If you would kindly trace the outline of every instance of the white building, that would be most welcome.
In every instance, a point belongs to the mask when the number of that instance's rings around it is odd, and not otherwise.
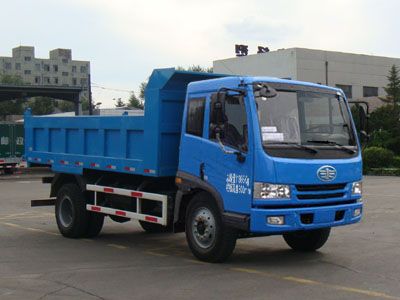
[[[392,64],[400,67],[400,59],[386,57],[318,50],[299,48],[289,48],[270,52],[239,57],[217,60],[213,62],[213,69],[215,73],[261,76],[269,76],[318,83],[341,88],[350,99],[358,99],[363,97],[380,96],[386,96],[384,89],[388,82],[387,77]]]
[[[87,89],[90,71],[90,61],[84,61],[72,60],[72,54],[70,49],[54,49],[49,52],[49,58],[36,58],[34,48],[30,46],[20,46],[12,49],[12,57],[4,56],[0,58],[0,75],[16,75],[20,76],[25,84],[36,85],[59,86],[63,86],[82,87]],[[86,91],[82,95],[87,96]]]

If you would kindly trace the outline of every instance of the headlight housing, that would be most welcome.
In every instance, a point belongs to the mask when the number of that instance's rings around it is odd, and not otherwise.
[[[290,189],[289,185],[274,184],[266,183],[255,182],[254,185],[254,189],[253,198],[262,199],[290,199]]]
[[[353,182],[352,187],[352,195],[362,195],[362,182],[360,181],[358,182]]]

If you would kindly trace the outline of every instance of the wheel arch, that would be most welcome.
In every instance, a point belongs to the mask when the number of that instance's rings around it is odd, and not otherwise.
[[[184,172],[178,171],[177,176],[182,179],[178,186],[178,190],[175,201],[174,214],[173,225],[174,223],[174,231],[179,232],[184,231],[184,227],[185,219],[186,209],[188,205],[195,195],[202,192],[206,193],[210,196],[209,199],[215,202],[221,214],[225,213],[224,212],[224,203],[222,198],[218,191],[211,185],[203,180],[197,177],[190,174]]]
[[[77,175],[68,174],[62,173],[57,173],[53,178],[51,185],[50,197],[56,197],[58,192],[63,185],[69,183],[74,183],[78,185],[80,187],[81,191],[85,191],[86,189],[86,180],[84,177]]]

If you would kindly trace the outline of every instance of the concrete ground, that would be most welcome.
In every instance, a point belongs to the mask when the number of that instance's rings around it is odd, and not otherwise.
[[[400,299],[400,178],[388,177],[367,177],[364,182],[365,214],[362,223],[346,227],[334,229],[329,241],[319,252],[304,254],[291,251],[280,236],[239,240],[234,254],[229,261],[223,264],[206,264],[193,258],[186,244],[184,234],[167,234],[151,235],[144,233],[136,222],[117,224],[108,219],[100,236],[95,239],[70,240],[59,235],[51,207],[30,208],[29,200],[47,197],[49,186],[43,185],[36,179],[20,177],[16,180],[0,180],[0,299],[226,299]]]

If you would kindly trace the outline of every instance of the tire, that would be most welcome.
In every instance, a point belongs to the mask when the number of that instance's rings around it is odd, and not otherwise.
[[[102,229],[104,223],[104,219],[105,215],[99,213],[87,212],[89,214],[88,227],[84,236],[87,238],[93,238],[97,236],[98,236]]]
[[[236,231],[224,224],[222,217],[214,200],[206,193],[201,192],[195,195],[189,204],[186,213],[185,225],[187,242],[194,256],[203,261],[214,263],[219,263],[224,261],[229,258],[235,248],[237,236]]]
[[[170,231],[168,227],[167,226],[163,226],[159,224],[152,223],[143,221],[140,220],[139,222],[142,228],[143,229],[148,233],[154,234],[157,233],[163,233],[168,232]]]
[[[59,231],[64,236],[70,238],[93,237],[98,235],[102,228],[104,220],[104,215],[86,211],[86,200],[80,188],[76,184],[68,183],[61,187],[57,195],[55,210],[56,219]]]
[[[297,251],[308,252],[315,251],[320,248],[325,244],[329,237],[331,228],[324,228],[320,229],[307,231],[299,231],[283,234],[283,237],[286,242],[293,250]]]

